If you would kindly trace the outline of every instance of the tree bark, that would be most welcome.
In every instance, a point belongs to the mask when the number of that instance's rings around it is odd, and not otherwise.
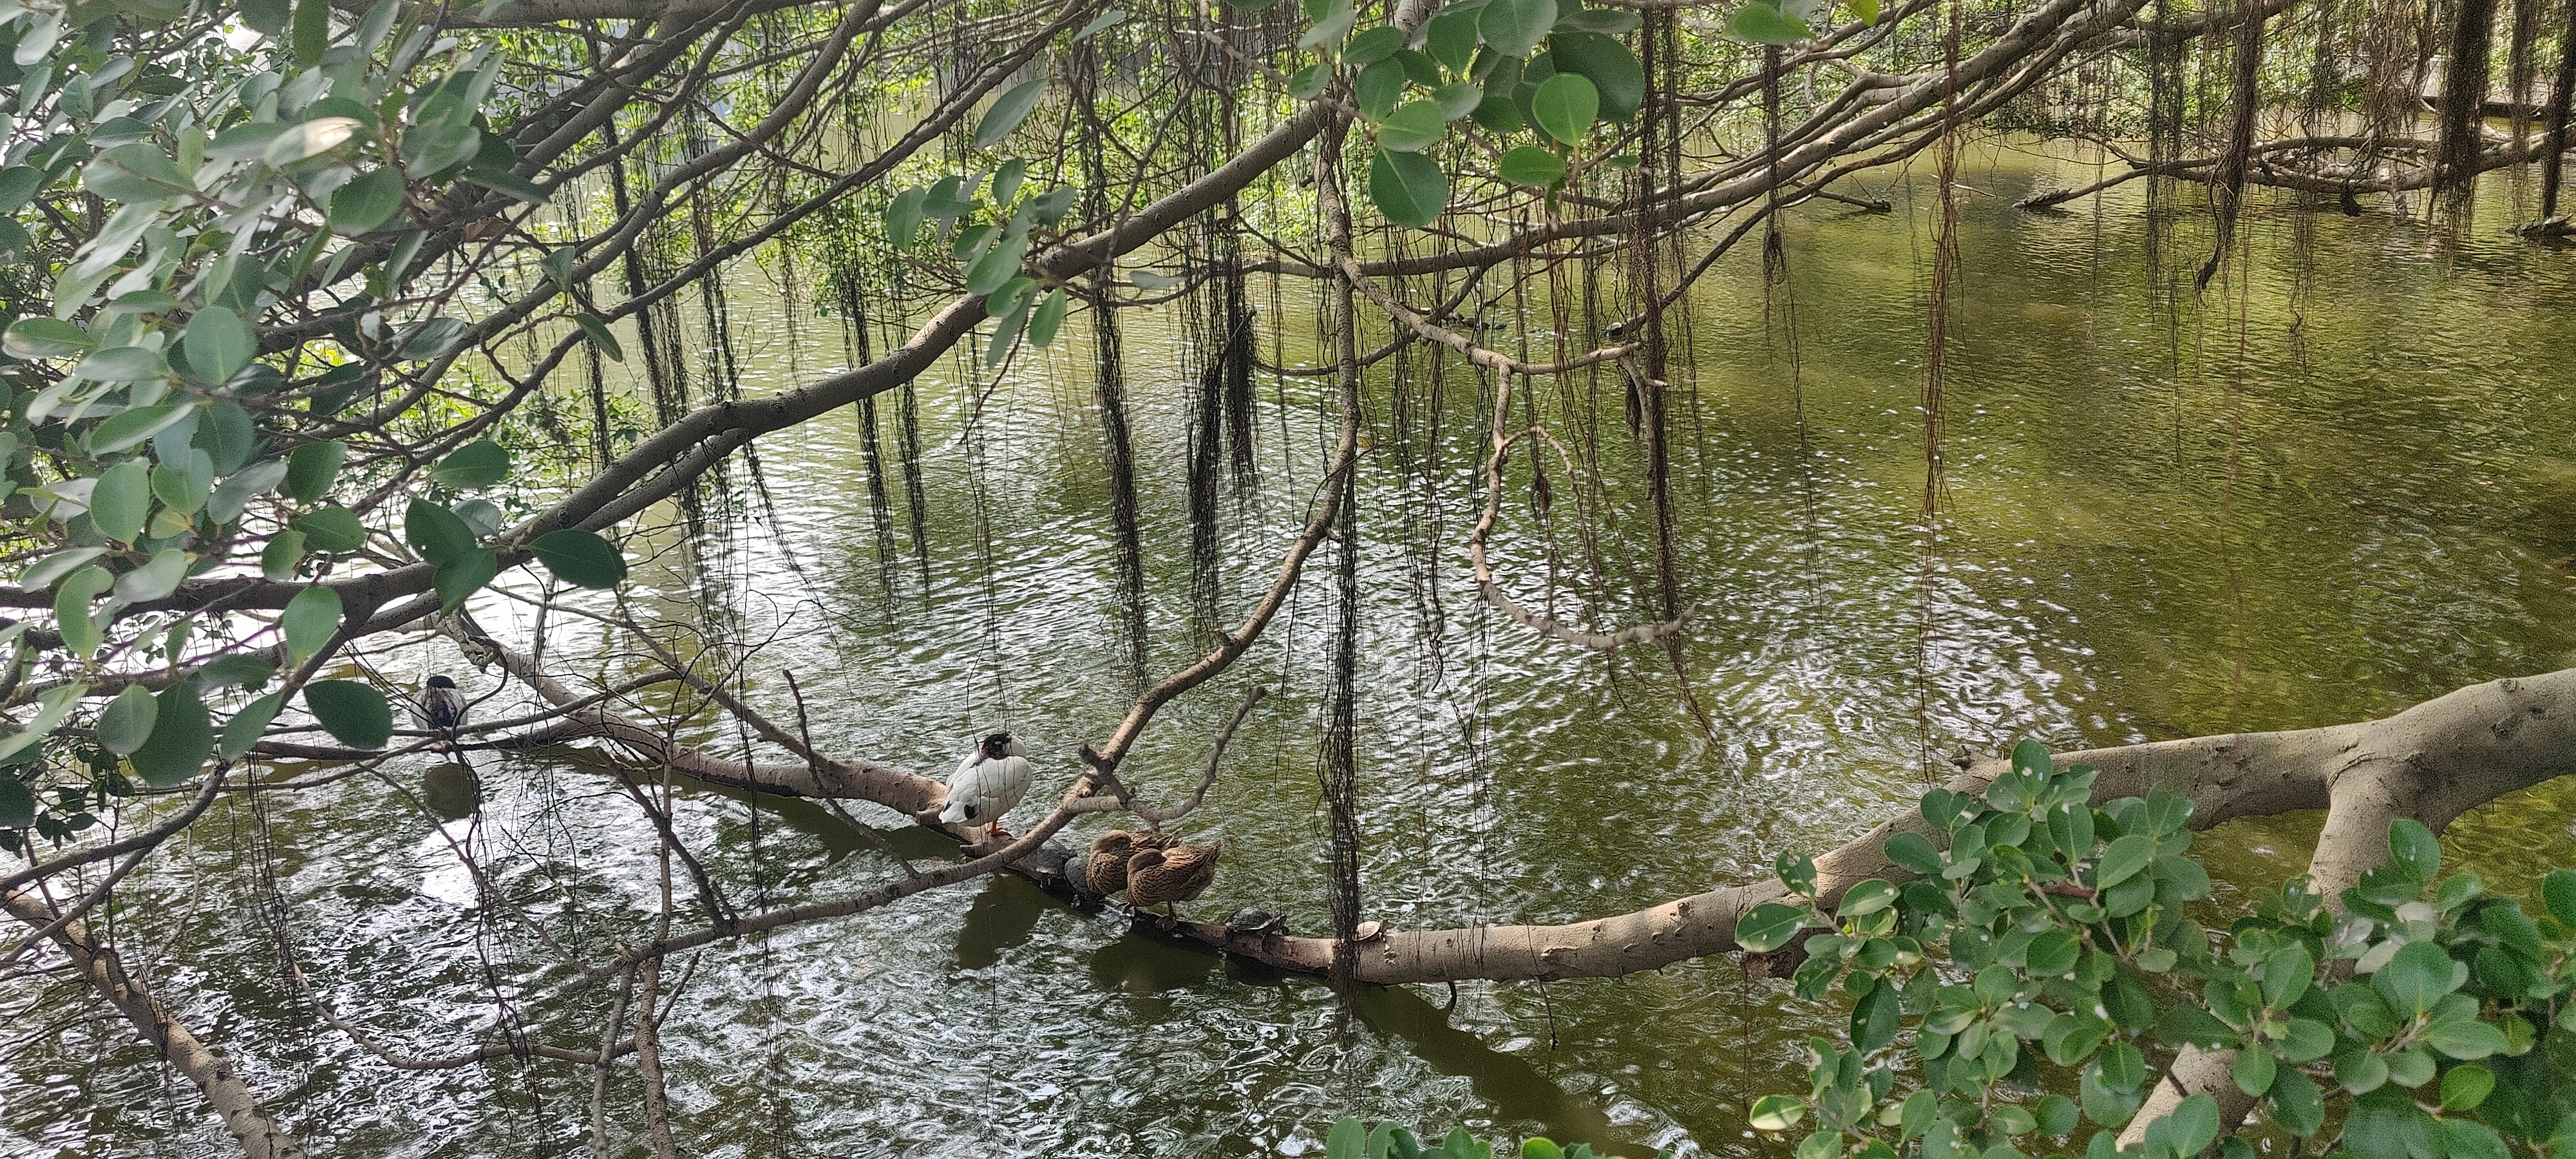
[[[123,1015],[166,1060],[200,1089],[250,1159],[303,1159],[306,1153],[297,1139],[280,1128],[230,1062],[177,1021],[141,981],[127,974],[112,949],[95,941],[83,923],[75,919],[52,933],[49,938],[63,951],[82,980]],[[32,928],[52,925],[56,917],[33,889],[22,889],[0,897],[0,908]]]
[[[2226,735],[2057,754],[2059,764],[2097,767],[2096,800],[2138,795],[2161,786],[2193,801],[2192,828],[2203,829],[2235,819],[2329,807],[2312,872],[2320,888],[2336,893],[2386,857],[2386,824],[2398,816],[2412,817],[2437,830],[2476,804],[2576,771],[2576,668],[2539,676],[2505,679],[2461,689],[2380,720],[2292,731]],[[1786,895],[1776,880],[1706,891],[1631,913],[1562,925],[1519,925],[1390,932],[1364,946],[1356,980],[1377,984],[1618,976],[1735,949],[1734,922],[1755,905]],[[1884,840],[1898,830],[1926,831],[1923,821],[1910,812],[1818,858],[1819,884],[1829,902],[1852,884],[1873,876],[1901,882],[1911,877],[1884,856]],[[1288,936],[1228,937],[1219,925],[1194,925],[1189,936],[1279,968],[1320,975],[1330,964],[1331,940]],[[1987,758],[1950,783],[1954,789],[1979,790],[2008,764]]]

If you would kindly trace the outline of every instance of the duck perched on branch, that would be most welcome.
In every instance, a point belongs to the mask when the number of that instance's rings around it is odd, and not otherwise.
[[[999,820],[1027,794],[1033,778],[1033,767],[1027,759],[1027,749],[1007,732],[996,732],[985,737],[975,750],[968,752],[947,782],[947,800],[937,819],[946,824],[983,823],[987,838],[998,839],[1009,835],[1000,828]]]
[[[1115,896],[1129,888],[1129,863],[1136,854],[1147,849],[1163,849],[1175,839],[1169,834],[1152,831],[1137,833],[1121,830],[1111,830],[1094,839],[1088,853],[1068,864],[1068,876],[1075,878],[1090,892],[1104,896]]]
[[[1180,902],[1195,900],[1207,890],[1213,880],[1222,850],[1222,840],[1200,846],[1174,841],[1167,847],[1141,849],[1132,855],[1127,865],[1126,880],[1129,902],[1140,909],[1159,904],[1165,907],[1166,916],[1176,916],[1173,907]]]

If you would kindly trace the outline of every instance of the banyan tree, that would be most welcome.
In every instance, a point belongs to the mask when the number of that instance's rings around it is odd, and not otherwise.
[[[1999,708],[1971,733],[1936,712],[1937,684],[1980,659],[1946,637],[1974,210],[2142,238],[2174,350],[2249,342],[2258,243],[2290,237],[2295,263],[2321,222],[2549,255],[2562,217],[2576,8],[2537,0],[1401,0],[1017,5],[982,0],[0,0],[10,132],[0,170],[6,505],[0,792],[10,1057],[85,1035],[117,1068],[183,1079],[174,1140],[218,1138],[260,1157],[445,1145],[351,1110],[343,1073],[411,1105],[496,1107],[516,1154],[787,1154],[797,1112],[782,1096],[763,1125],[674,1104],[673,1087],[826,1084],[838,1064],[775,1028],[801,978],[873,969],[821,950],[810,934],[885,911],[967,922],[975,889],[1015,877],[1091,913],[1102,903],[1068,865],[1102,829],[1219,830],[1256,803],[1287,819],[1228,838],[1216,895],[1114,935],[1278,975],[1321,979],[1347,1016],[1367,993],[1546,987],[1720,959],[1735,1002],[1836,950],[1899,961],[1872,916],[1946,905],[1908,884],[2024,882],[2102,958],[2091,987],[2147,975],[2187,904],[2189,834],[2251,819],[2323,811],[2297,894],[2367,940],[2442,942],[2490,985],[2455,898],[2439,924],[2396,886],[2433,886],[2427,841],[2453,819],[2576,770],[2576,669],[2473,672],[2340,723],[2265,718],[2149,734]],[[1708,576],[1736,540],[1712,529],[1798,523],[1766,583],[1830,602],[1806,396],[1780,505],[1730,508],[1710,478],[1741,433],[1709,418],[1706,365],[1742,320],[1710,313],[1722,281],[1798,390],[1802,333],[1843,304],[1800,289],[1811,239],[1887,218],[1911,237],[1904,307],[1875,318],[1903,393],[1896,566],[1874,745],[1903,754],[1892,795],[1832,824],[1849,840],[1813,859],[1689,861],[1697,869],[1545,906],[1412,897],[1389,864],[1431,856],[1431,832],[1460,824],[1483,840],[1514,792],[1650,826],[1659,814],[1752,809],[1781,728],[1727,690],[1718,667],[1814,661],[1729,627],[1742,595]],[[1984,1094],[2083,1088],[2100,1148],[2203,1151],[2238,1128],[2301,1130],[2257,1003],[2242,1034],[2105,1026],[2080,1050],[2003,1010],[2097,960],[2027,976],[1977,1015],[2061,1070],[1943,1071]],[[1516,720],[1489,706],[1490,640],[1651,721],[1659,760],[1612,770],[1562,750],[1537,785],[1496,775]],[[941,822],[940,771],[996,728],[1038,758],[1036,789],[1000,832]],[[1993,876],[1961,836],[2058,832],[2062,889]],[[310,843],[418,842],[442,868],[313,880]],[[1999,139],[2082,158],[1990,206],[1976,164]],[[1032,1007],[1105,1001],[1067,975],[930,1021],[973,1036]],[[104,1095],[22,1100],[1,1129],[48,1146],[89,1136],[64,1108],[113,1118]],[[1900,1147],[2002,1155],[2011,1115],[1936,1129],[1890,1110]],[[2342,1062],[2284,1047],[2283,1073],[2346,1082],[2350,1154],[2383,1110]],[[1828,1057],[1814,1097],[1752,1113],[1781,1131],[1877,1081]],[[455,677],[465,718],[427,720],[423,677]],[[259,1033],[235,1037],[219,995],[257,993]],[[2486,1153],[2486,1136],[2435,1133],[2414,1155]],[[2537,1110],[2507,1124],[2516,1148],[2558,1145]],[[712,1058],[707,1020],[744,1029],[736,1061]],[[1369,692],[1385,672],[1429,691],[1393,706]],[[1873,1155],[1817,1132],[1800,1159]],[[1504,880],[1511,866],[1452,867],[1451,884]],[[2241,429],[2228,425],[2224,481],[2238,495]],[[2438,1090],[2428,1122],[2489,1097]],[[2084,1061],[2136,1056],[2160,1079]]]

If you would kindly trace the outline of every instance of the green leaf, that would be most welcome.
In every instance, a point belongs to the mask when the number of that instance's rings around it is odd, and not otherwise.
[[[1512,57],[1525,57],[1544,39],[1557,20],[1559,7],[1555,0],[1492,0],[1482,10],[1479,27],[1485,41],[1499,54]]]
[[[92,520],[102,536],[119,543],[131,543],[141,531],[151,503],[148,463],[134,458],[112,467],[98,477],[91,494],[90,509]]]
[[[1432,100],[1417,99],[1406,103],[1389,114],[1378,127],[1377,140],[1382,148],[1405,153],[1417,153],[1440,142],[1445,135],[1447,118],[1441,106]]]
[[[133,605],[161,599],[170,595],[185,578],[191,559],[185,551],[175,546],[158,551],[148,563],[119,577],[114,586],[114,597],[119,604]]]
[[[2323,1022],[2306,1018],[2293,1018],[2288,1023],[2283,1033],[2279,1048],[2284,1058],[2291,1063],[2303,1065],[2320,1059],[2332,1051],[2335,1041],[2332,1029]]]
[[[9,325],[4,335],[0,335],[0,351],[15,359],[26,360],[83,354],[95,349],[97,344],[84,329],[69,322],[42,316],[21,318]]]
[[[27,828],[33,824],[37,811],[35,798],[27,785],[16,777],[5,772],[0,772],[0,829],[18,830]]]
[[[1326,1141],[1326,1159],[1363,1159],[1363,1150],[1366,1140],[1366,1129],[1359,1119],[1352,1117],[1343,1117],[1332,1127]]]
[[[2101,1052],[2094,1064],[2105,1085],[2116,1091],[2135,1091],[2145,1082],[2146,1073],[2143,1055],[2136,1047],[2126,1042],[2114,1042]]]
[[[106,548],[93,546],[69,548],[47,556],[28,568],[17,580],[20,586],[31,593],[47,589],[82,565],[106,553]]]
[[[1727,31],[1741,40],[1764,45],[1785,46],[1809,39],[1813,33],[1802,19],[1788,14],[1768,0],[1747,0],[1728,18]]]
[[[1620,9],[1575,7],[1562,12],[1555,26],[1556,35],[1562,37],[1568,29],[1606,36],[1620,36],[1637,30],[1643,21],[1637,13]],[[1552,52],[1557,45],[1552,43]]]
[[[1809,1109],[1803,1100],[1783,1095],[1768,1095],[1757,1099],[1748,1115],[1748,1124],[1758,1131],[1784,1131],[1801,1121]]]
[[[219,384],[227,381],[249,364],[257,352],[256,339],[250,327],[237,313],[223,306],[208,306],[197,312],[189,321],[181,345],[191,368],[204,380]]]
[[[152,692],[138,683],[127,687],[102,710],[96,726],[96,734],[101,746],[119,756],[130,755],[143,745],[151,734],[158,706]]]
[[[304,556],[307,537],[302,530],[290,528],[277,532],[263,549],[261,557],[262,575],[271,582],[283,582],[292,579]]]
[[[272,38],[279,36],[288,30],[292,9],[291,0],[242,0],[237,7],[244,25]]]
[[[1885,909],[1894,904],[1898,896],[1896,887],[1882,879],[1872,878],[1853,885],[1844,893],[1837,906],[1836,915],[1839,919],[1848,920],[1866,916]]]
[[[2502,1032],[2492,1025],[2471,1018],[2437,1021],[2426,1027],[2421,1040],[2424,1044],[2450,1058],[2467,1061],[2486,1058],[2506,1051],[2507,1042]]]
[[[2544,879],[2542,893],[2545,909],[2563,926],[2576,931],[2576,870],[2558,869],[2550,872]]]
[[[128,410],[108,418],[91,431],[87,440],[92,455],[106,455],[126,450],[137,445],[189,417],[196,408],[186,403],[171,403]]]
[[[193,191],[192,180],[156,145],[138,142],[112,147],[83,168],[81,182],[84,189],[106,199],[129,204],[159,202]]]
[[[1592,82],[1598,91],[1601,116],[1622,122],[1638,113],[1646,90],[1643,69],[1634,52],[1621,42],[1595,32],[1566,32],[1561,29],[1551,37],[1548,57],[1559,73],[1579,74]],[[1636,19],[1633,13],[1617,12],[1619,16]]]
[[[1879,20],[1881,9],[1880,0],[1849,0],[1848,7],[1856,20],[1866,26],[1874,26]]]
[[[2040,1100],[2033,1110],[2033,1117],[2037,1131],[2048,1135],[2066,1136],[2079,1125],[2079,1110],[2074,1100],[2062,1094],[2051,1094]]]
[[[2231,1076],[2236,1086],[2248,1096],[2259,1097],[2268,1091],[2274,1080],[2277,1069],[2277,1061],[2267,1049],[2253,1048],[2239,1050],[2231,1064]]]
[[[272,692],[258,698],[235,713],[222,729],[218,751],[222,758],[229,760],[238,758],[249,751],[259,740],[284,704],[284,692]]]
[[[2130,834],[2111,841],[2096,864],[2095,887],[2105,889],[2121,884],[2149,866],[2155,858],[2155,840],[2143,834]]]
[[[497,552],[487,548],[475,548],[448,559],[437,568],[433,578],[434,587],[441,600],[443,611],[453,612],[473,594],[491,581],[498,574],[499,562]]]
[[[87,688],[84,684],[69,683],[59,685],[40,694],[37,699],[41,707],[35,717],[13,735],[0,742],[0,762],[8,762],[29,746],[37,744],[70,714]]]
[[[1589,79],[1572,73],[1561,73],[1541,83],[1531,98],[1531,114],[1541,130],[1559,142],[1569,145],[1578,145],[1597,120],[1600,106],[1598,91]]]
[[[1030,244],[1028,237],[1023,235],[1005,237],[975,261],[968,271],[966,289],[971,294],[993,295],[1019,275],[1022,263]]]
[[[329,0],[295,0],[291,23],[291,47],[296,64],[309,67],[318,63],[329,45]]]
[[[1380,151],[1372,161],[1369,179],[1369,191],[1373,202],[1387,219],[1398,224],[1419,228],[1435,220],[1446,207],[1448,192],[1446,176],[1437,164],[1419,154]]]
[[[1373,123],[1382,121],[1390,115],[1402,97],[1407,81],[1402,66],[1393,60],[1382,60],[1361,70],[1353,82],[1353,94],[1362,116]]]
[[[1431,99],[1438,105],[1444,118],[1451,121],[1470,116],[1485,98],[1482,87],[1472,82],[1458,82],[1437,87]]]
[[[2313,1135],[2323,1125],[2324,1109],[2321,1095],[2315,1083],[2297,1069],[2283,1069],[2277,1075],[2267,1095],[2275,1120],[2294,1135],[2304,1138]]]
[[[362,126],[355,118],[340,116],[325,116],[290,126],[270,137],[258,155],[263,162],[273,167],[284,168],[323,154],[346,143]],[[327,3],[327,0],[299,0],[299,13],[304,4]],[[415,133],[426,131],[416,127]]]
[[[1784,945],[1808,923],[1803,910],[1777,903],[1765,903],[1757,906],[1737,922],[1735,933],[1737,943],[1744,950],[1756,953],[1767,953]]]
[[[1565,1151],[1550,1140],[1542,1136],[1535,1136],[1524,1141],[1521,1152],[1521,1159],[1565,1159]]]
[[[1028,340],[1041,348],[1049,346],[1057,336],[1069,305],[1069,299],[1063,287],[1057,287],[1042,300],[1033,312],[1028,329]]]
[[[2431,883],[2438,875],[2441,862],[2441,853],[2438,840],[2425,825],[2410,818],[2398,818],[2389,827],[2389,841],[2392,864],[2419,883]]]
[[[288,471],[281,490],[290,499],[307,503],[318,501],[330,491],[345,458],[347,446],[339,441],[305,442],[288,455]]]
[[[2306,993],[2314,977],[2315,960],[2303,943],[2294,941],[2264,958],[2262,988],[2264,1005],[2276,1010],[2286,1010]]]
[[[449,508],[426,499],[415,497],[408,504],[405,520],[405,539],[428,561],[442,564],[475,549],[478,540],[470,527]]]
[[[442,459],[433,470],[433,479],[441,485],[466,490],[489,488],[507,478],[511,464],[510,454],[489,438],[475,440]]]
[[[316,585],[306,588],[290,600],[281,617],[281,623],[291,662],[300,664],[320,650],[340,628],[344,612],[342,598],[332,588]]]
[[[608,326],[600,319],[588,313],[578,313],[573,316],[573,320],[592,344],[598,348],[601,354],[613,362],[622,363],[624,359],[623,347]]]
[[[377,748],[383,746],[391,735],[392,723],[390,708],[385,697],[372,686],[352,680],[327,680],[308,685],[304,692],[308,710],[329,733],[344,744],[357,748]]]
[[[159,352],[138,346],[122,346],[98,350],[83,359],[71,372],[73,377],[108,382],[129,382],[165,378],[171,373],[167,362]]]
[[[1288,95],[1299,100],[1313,100],[1324,93],[1332,78],[1331,66],[1323,64],[1314,64],[1301,69],[1291,76],[1288,86]]]
[[[2364,1052],[2354,1052],[2339,1058],[2334,1064],[2333,1073],[2336,1080],[2347,1092],[2357,1095],[2366,1094],[2384,1085],[2389,1077],[2389,1069],[2385,1060],[2378,1055]]]
[[[2440,1102],[2444,1110],[2456,1113],[2474,1110],[2483,1103],[2492,1092],[2496,1084],[2495,1076],[2488,1068],[2473,1064],[2454,1067],[2442,1078]]]
[[[1128,19],[1130,14],[1120,9],[1111,8],[1105,11],[1085,24],[1072,38],[1073,43],[1079,43]]]
[[[623,581],[627,573],[626,560],[615,546],[593,532],[575,528],[565,528],[540,536],[529,544],[530,549],[547,569],[559,578],[581,587],[608,588]]]
[[[314,550],[329,553],[338,553],[358,550],[364,546],[366,539],[365,528],[356,514],[343,507],[331,504],[295,517],[293,528],[304,533],[308,545]]]
[[[1508,136],[1518,133],[1527,126],[1517,102],[1506,95],[1497,95],[1489,89],[1485,98],[1470,115],[1478,125],[1500,136]]]
[[[58,628],[68,649],[76,656],[86,657],[95,651],[103,641],[102,630],[89,614],[90,601],[113,586],[113,577],[103,568],[94,565],[80,568],[57,587],[55,605]]]
[[[1356,66],[1365,66],[1391,57],[1404,46],[1405,36],[1403,30],[1390,26],[1379,26],[1357,32],[1347,43],[1341,56],[1345,64]]]
[[[1046,91],[1047,83],[1043,78],[1022,83],[1006,91],[993,103],[977,126],[970,147],[985,148],[1002,141],[1026,118]]]
[[[1478,25],[1481,13],[1476,10],[1445,12],[1431,20],[1426,27],[1425,51],[1438,63],[1456,75],[1465,76],[1470,69],[1479,40]]]
[[[2082,948],[2075,935],[2064,930],[2052,929],[2043,932],[2032,939],[2025,953],[2025,970],[2034,977],[2057,978],[2072,973],[2080,956]]]
[[[1929,877],[1940,875],[1943,869],[1940,853],[1928,839],[1919,834],[1908,831],[1893,834],[1884,842],[1883,849],[1890,861],[1911,872]]]
[[[1566,170],[1565,162],[1553,151],[1542,147],[1525,145],[1512,148],[1502,156],[1499,167],[1499,176],[1508,183],[1533,188],[1548,188],[1562,178]]]
[[[241,654],[233,654],[219,657],[207,663],[199,672],[198,679],[201,687],[216,689],[231,687],[255,688],[265,684],[275,675],[276,665],[259,657]]]
[[[2413,942],[2402,946],[2390,960],[2373,974],[2371,984],[2398,1018],[2411,1020],[2431,1010],[2436,1002],[2456,988],[2455,962],[2441,946],[2431,942]]]
[[[888,242],[897,250],[909,250],[917,244],[924,217],[925,191],[917,187],[910,187],[900,191],[891,199],[882,214],[883,225]]]
[[[378,228],[400,211],[406,186],[401,170],[391,166],[380,166],[341,186],[330,195],[327,211],[329,227],[339,233],[351,236],[362,235]]]
[[[47,176],[44,170],[28,165],[15,165],[0,170],[0,214],[13,214],[27,205],[46,182]]]
[[[168,787],[182,783],[203,767],[214,738],[209,716],[192,683],[181,683],[164,690],[156,699],[155,721],[149,739],[128,758],[139,777],[152,787]]]
[[[546,204],[552,196],[546,187],[503,167],[477,164],[467,170],[463,176],[466,181],[525,203],[536,205]]]

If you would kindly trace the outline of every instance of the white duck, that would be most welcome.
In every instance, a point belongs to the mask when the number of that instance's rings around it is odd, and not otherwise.
[[[1024,797],[1031,785],[1034,772],[1025,747],[1005,732],[997,732],[985,737],[977,748],[966,755],[947,782],[947,799],[938,819],[946,824],[982,822],[989,837],[1004,837],[999,820]]]

